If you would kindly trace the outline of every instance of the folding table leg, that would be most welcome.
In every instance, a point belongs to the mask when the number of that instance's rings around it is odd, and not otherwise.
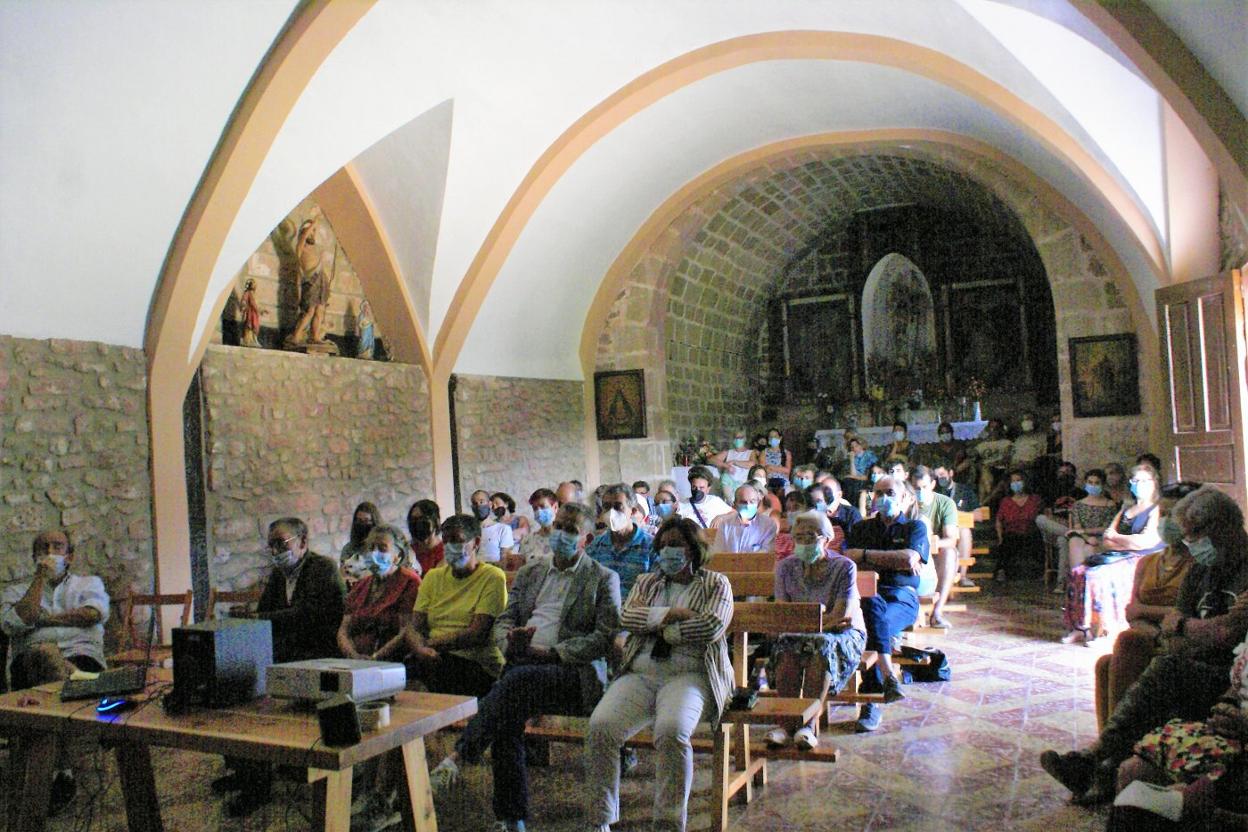
[[[404,826],[410,832],[437,832],[437,823],[423,737],[417,737],[391,753],[401,753],[403,776],[398,803]]]
[[[352,795],[352,766],[339,770],[309,770],[309,780],[312,784],[313,803],[312,828],[318,832],[349,832]]]
[[[122,742],[116,746],[115,753],[126,809],[127,824],[130,832],[163,832],[159,801],[156,792],[149,747],[145,744]]]
[[[46,734],[38,736],[27,736],[22,738],[10,761],[20,777],[21,792],[18,805],[9,809],[9,827],[20,832],[42,832],[48,809],[51,785],[57,753],[57,740],[55,735]]]

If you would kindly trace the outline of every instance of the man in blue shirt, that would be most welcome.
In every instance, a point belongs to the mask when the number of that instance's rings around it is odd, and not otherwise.
[[[653,556],[651,535],[634,519],[636,500],[632,488],[622,482],[608,487],[603,495],[603,509],[606,515],[608,530],[601,533],[586,547],[585,552],[590,558],[615,572],[619,576],[621,598],[626,599],[636,578],[641,574],[650,571]]]
[[[930,557],[927,529],[918,516],[915,495],[903,479],[883,477],[875,484],[873,498],[874,516],[855,525],[849,534],[844,554],[856,563],[859,569],[875,571],[879,576],[876,596],[862,599],[862,608],[867,630],[866,649],[876,651],[880,659],[865,674],[861,690],[865,693],[883,692],[885,704],[904,698],[891,658],[894,640],[917,621],[919,609],[917,590],[920,570]],[[882,720],[881,707],[874,703],[864,703],[856,727],[859,732],[876,731]]]

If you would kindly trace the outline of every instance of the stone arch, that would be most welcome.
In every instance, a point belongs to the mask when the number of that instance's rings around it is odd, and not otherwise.
[[[777,153],[758,152],[733,175],[726,173],[686,199],[671,219],[650,231],[645,244],[634,250],[630,246],[611,270],[617,278],[592,351],[582,353],[598,369],[642,365],[647,371],[647,402],[653,402],[651,439],[620,443],[597,443],[604,477],[661,476],[685,422],[671,423],[673,388],[696,393],[697,386],[678,372],[683,355],[669,356],[681,311],[668,304],[715,276],[715,266],[740,276],[766,263],[778,269],[786,253],[818,231],[818,218],[801,209],[801,195],[811,191],[809,166],[872,155],[933,165],[974,183],[1009,208],[1039,253],[1055,297],[1059,383],[1064,421],[1069,425],[1067,452],[1080,462],[1104,462],[1094,454],[1127,456],[1147,444],[1152,426],[1144,416],[1074,421],[1071,405],[1067,337],[1135,331],[1141,342],[1141,385],[1146,415],[1159,399],[1155,334],[1129,273],[1090,221],[1064,199],[1013,160],[958,140],[918,141],[837,142],[827,137],[811,137],[807,145],[788,143]],[[750,293],[734,285],[729,295],[747,297]],[[757,329],[747,324],[745,338],[757,338]],[[669,413],[667,424],[653,419]]]

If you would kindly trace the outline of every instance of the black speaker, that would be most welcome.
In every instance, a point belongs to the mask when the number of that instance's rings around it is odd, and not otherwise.
[[[361,738],[361,728],[354,700],[344,693],[319,702],[317,706],[317,714],[323,743],[328,746],[345,746],[357,743]]]
[[[222,619],[172,629],[173,677],[173,689],[166,702],[166,707],[181,711],[191,707],[220,707],[243,703],[264,695],[267,669],[272,662],[272,625],[268,620]]]

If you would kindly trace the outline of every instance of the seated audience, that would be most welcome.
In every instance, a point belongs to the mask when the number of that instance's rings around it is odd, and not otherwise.
[[[881,459],[885,464],[886,470],[890,467],[890,463],[899,462],[905,467],[909,466],[916,451],[917,446],[908,439],[908,426],[903,420],[894,422],[890,443],[886,446],[881,454]]]
[[[769,479],[774,478],[782,479],[787,486],[790,479],[793,464],[792,453],[784,447],[782,432],[774,427],[769,430],[767,440],[767,447],[764,451],[760,460],[766,467]]]
[[[531,494],[528,501],[533,513],[533,522],[530,526],[531,531],[521,540],[516,560],[522,565],[535,558],[549,558],[552,554],[550,543],[550,537],[559,504],[555,493],[547,488],[539,488]],[[509,562],[508,567],[514,566]]]
[[[476,559],[482,563],[499,564],[503,558],[512,554],[515,544],[514,534],[510,526],[495,519],[489,496],[485,491],[478,490],[472,494],[470,498],[474,514],[481,524],[481,543],[476,552]]]
[[[802,464],[797,466],[793,469],[792,488],[803,491],[815,484],[815,466],[810,464]]]
[[[827,514],[832,525],[840,531],[840,536],[843,540],[856,524],[862,520],[862,515],[857,508],[844,499],[840,482],[830,474],[820,480],[828,499]]]
[[[1122,506],[1110,498],[1105,490],[1105,472],[1100,469],[1090,469],[1085,476],[1084,488],[1087,496],[1075,502],[1071,509],[1069,517],[1069,529],[1064,535],[1064,543],[1059,549],[1059,563],[1064,585],[1070,568],[1082,564],[1101,544],[1101,536],[1114,520]]]
[[[847,433],[845,437],[847,453],[847,472],[842,482],[847,500],[859,506],[859,511],[863,511],[859,496],[865,491],[869,496],[873,483],[870,479],[874,467],[879,461],[877,455],[867,447],[864,441],[855,434]]]
[[[271,522],[268,532],[268,547],[272,568],[253,616],[271,622],[274,664],[338,656],[337,636],[344,612],[346,589],[337,565],[331,559],[309,551],[307,525],[298,518],[288,517]],[[273,768],[267,763],[227,758],[226,763],[234,771],[213,782],[213,790],[219,792],[240,791],[227,805],[227,814],[232,817],[247,816],[270,801]]]
[[[480,523],[474,515],[457,514],[444,521],[441,529],[446,551],[446,562],[425,575],[416,600],[411,622],[404,632],[410,654],[408,658],[408,678],[420,681],[432,692],[484,697],[497,679],[503,666],[503,656],[490,637],[495,620],[505,609],[507,596],[506,577],[496,566],[478,561],[476,556],[481,544],[482,532]]]
[[[885,704],[905,698],[891,657],[903,630],[915,624],[919,613],[918,592],[921,571],[930,558],[927,529],[920,517],[914,495],[904,481],[885,477],[876,482],[874,490],[873,516],[855,525],[846,542],[845,556],[854,561],[858,569],[876,571],[879,575],[877,595],[861,600],[867,635],[866,648],[880,654],[877,663],[863,675],[862,693],[883,692]],[[865,702],[861,707],[856,727],[859,732],[875,731],[882,720],[881,705]]]
[[[931,467],[932,473],[936,480],[936,492],[950,498],[954,503],[958,511],[973,511],[979,508],[978,495],[973,485],[957,480],[954,469],[947,465],[937,465]]]
[[[1150,452],[1143,452],[1136,457],[1135,464],[1140,465],[1146,464],[1151,466],[1158,477],[1158,480],[1161,481],[1162,471],[1162,463],[1160,458],[1156,455]]]
[[[1024,412],[1021,417],[1019,434],[1014,438],[1011,459],[1011,465],[1031,471],[1033,467],[1047,452],[1049,437],[1048,430],[1040,430],[1034,412]]]
[[[597,535],[585,549],[589,557],[618,575],[622,592],[630,590],[638,576],[651,570],[654,562],[651,535],[635,521],[633,514],[633,491],[623,483],[607,486],[603,496],[608,518],[608,528]]]
[[[681,516],[695,521],[700,528],[709,529],[712,520],[733,510],[724,500],[710,493],[711,486],[714,481],[710,471],[703,466],[695,466],[690,469],[688,477],[691,493],[689,501],[681,505],[678,512]]]
[[[345,563],[356,555],[366,554],[368,550],[364,548],[364,542],[372,528],[381,523],[380,512],[372,502],[361,502],[354,510],[348,541],[342,548],[340,552],[340,563]]]
[[[961,467],[969,467],[970,463],[965,443],[955,438],[953,425],[946,421],[940,423],[937,428],[937,442],[920,446],[917,450],[918,461],[924,462],[932,471],[940,465],[956,472]]]
[[[513,540],[513,547],[529,532],[530,527],[527,519],[515,513],[515,501],[511,496],[503,492],[497,492],[491,495],[491,511],[495,522],[509,526],[512,532]]]
[[[1198,483],[1180,482],[1163,488],[1160,509],[1163,513],[1159,525],[1159,533],[1168,548],[1140,558],[1136,566],[1131,599],[1124,610],[1127,628],[1118,635],[1111,654],[1100,656],[1095,667],[1095,699],[1098,727],[1102,727],[1124,692],[1139,676],[1160,647],[1160,624],[1175,605],[1180,587],[1192,562],[1190,555],[1183,544],[1181,528],[1170,514],[1176,501],[1199,488]]]
[[[715,534],[711,548],[711,552],[753,552],[770,550],[778,530],[778,523],[768,514],[759,511],[762,494],[753,485],[747,484],[737,488],[734,498],[735,511],[716,518],[712,525]]]
[[[653,506],[650,494],[650,488],[649,483],[643,480],[638,480],[632,484],[635,500],[639,508],[644,515],[648,517],[653,511]]]
[[[1054,590],[1057,594],[1064,590],[1066,576],[1070,567],[1069,557],[1070,535],[1073,525],[1072,515],[1076,503],[1087,498],[1088,492],[1077,484],[1075,467],[1072,463],[1063,461],[1058,467],[1056,478],[1044,498],[1049,507],[1035,520],[1046,544],[1054,547],[1057,552],[1057,573],[1062,576],[1061,584]]]
[[[439,507],[435,501],[425,499],[416,501],[409,509],[407,516],[407,522],[412,548],[412,568],[423,576],[443,562],[445,554],[444,545],[439,532],[441,520]]]
[[[523,832],[528,815],[529,789],[524,741],[525,723],[540,714],[589,715],[607,686],[607,653],[619,627],[620,607],[619,580],[615,574],[582,553],[591,537],[595,518],[587,505],[567,504],[560,508],[551,531],[553,559],[524,565],[517,574],[506,609],[493,625],[493,640],[507,660],[502,677],[483,699],[450,754],[430,774],[435,788],[443,788],[457,781],[460,763],[476,764],[490,748],[493,773],[493,807],[501,832]]]
[[[31,549],[35,572],[30,583],[11,585],[5,589],[0,607],[0,627],[10,641],[12,689],[19,690],[66,679],[75,671],[99,672],[105,669],[104,643],[104,625],[109,613],[109,597],[100,577],[78,575],[71,572],[75,556],[74,545],[66,533],[58,530],[45,530],[34,536]],[[56,813],[73,799],[77,790],[72,754],[63,743],[58,751],[49,797],[49,813]]]
[[[355,584],[347,596],[344,613],[337,634],[337,643],[342,656],[351,659],[401,661],[406,652],[403,632],[409,622],[421,581],[420,576],[407,565],[409,550],[407,540],[399,529],[388,525],[377,525],[364,541],[366,552],[359,556],[366,561],[368,574]]]
[[[652,501],[652,511],[647,517],[645,523],[646,531],[653,537],[660,525],[670,517],[675,516],[679,505],[679,501],[674,491],[663,489],[656,492]]]
[[[959,533],[956,507],[951,499],[935,492],[936,482],[929,469],[923,465],[917,465],[912,472],[910,482],[916,493],[919,512],[929,528],[929,549],[936,566],[937,581],[933,606],[928,623],[932,627],[949,629],[952,625],[942,616],[957,574]]]
[[[749,469],[760,461],[754,450],[747,447],[747,434],[743,429],[735,432],[730,447],[710,457],[707,462],[721,471],[720,483],[724,494],[733,493],[737,487],[749,481]]]
[[[491,512],[489,492],[479,488],[470,495],[470,505],[473,515],[476,516],[479,522],[484,523],[491,518]]]
[[[781,635],[772,646],[767,676],[779,695],[785,697],[823,698],[841,692],[857,670],[866,642],[866,630],[856,583],[857,567],[849,558],[824,549],[832,530],[826,516],[811,512],[796,515],[792,534],[795,546],[794,556],[777,562],[775,573],[775,601],[822,603],[825,607],[825,632],[813,634],[791,633]],[[818,739],[811,725],[783,725],[766,736],[768,745],[785,746],[792,740],[800,750],[811,750],[818,746]]]
[[[777,495],[773,489],[769,488],[769,480],[765,465],[756,465],[750,469],[748,482],[759,492],[761,500],[760,505],[760,511],[764,512],[778,520],[782,510],[781,496]],[[782,483],[778,491],[783,492],[784,488]]]
[[[1017,469],[1009,473],[1009,494],[1000,501],[995,518],[997,545],[994,550],[994,580],[999,582],[1036,573],[1043,569],[1043,540],[1034,522],[1043,509],[1043,502],[1040,496],[1031,492],[1028,473]]]
[[[1232,650],[1248,633],[1248,540],[1242,510],[1230,496],[1208,484],[1178,501],[1171,512],[1193,561],[1179,591],[1176,607],[1161,622],[1162,649],[1123,695],[1094,743],[1085,749],[1064,754],[1047,750],[1039,759],[1045,770],[1073,793],[1078,804],[1093,804],[1112,798],[1115,773],[1120,763],[1132,754],[1135,744],[1154,728],[1173,718],[1196,720],[1204,718],[1224,690],[1234,657]]]
[[[644,728],[651,726],[657,751],[654,817],[657,827],[685,832],[688,799],[693,779],[693,752],[689,740],[699,720],[718,721],[734,689],[726,635],[733,611],[732,589],[726,576],[701,568],[707,555],[698,524],[683,518],[673,518],[662,525],[657,536],[658,570],[639,576],[624,604],[620,622],[628,634],[620,670],[590,718],[585,747],[585,781],[588,828],[602,832],[619,819],[620,749],[626,740]]]
[[[867,517],[872,513],[873,493],[874,486],[878,481],[886,476],[884,466],[879,463],[873,463],[868,472],[868,487],[864,487],[860,492],[858,498],[858,509],[863,518]]]
[[[785,497],[785,513],[780,522],[780,527],[775,540],[775,547],[777,562],[793,554],[794,550],[794,543],[791,532],[795,518],[799,515],[810,511],[813,507],[809,495],[805,492],[797,490],[792,490]]]
[[[1138,465],[1132,471],[1130,489],[1136,503],[1121,510],[1102,535],[1100,546],[1088,560],[1071,569],[1068,579],[1064,620],[1067,631],[1062,643],[1089,642],[1105,637],[1114,638],[1125,626],[1125,606],[1130,598],[1136,563],[1141,556],[1159,551],[1166,546],[1158,534],[1160,516],[1164,512],[1158,510],[1159,487],[1154,469],[1149,465]]]
[[[1006,473],[1010,466],[1013,444],[1007,434],[1000,419],[989,419],[973,450],[979,473],[978,488],[980,504],[993,506],[996,500],[999,485],[1006,482]]]
[[[1105,466],[1104,495],[1120,506],[1130,501],[1130,495],[1126,480],[1126,471],[1120,463],[1110,463]]]
[[[584,504],[586,501],[583,486],[577,481],[567,481],[559,483],[555,491],[559,506],[568,503],[577,503]]]

